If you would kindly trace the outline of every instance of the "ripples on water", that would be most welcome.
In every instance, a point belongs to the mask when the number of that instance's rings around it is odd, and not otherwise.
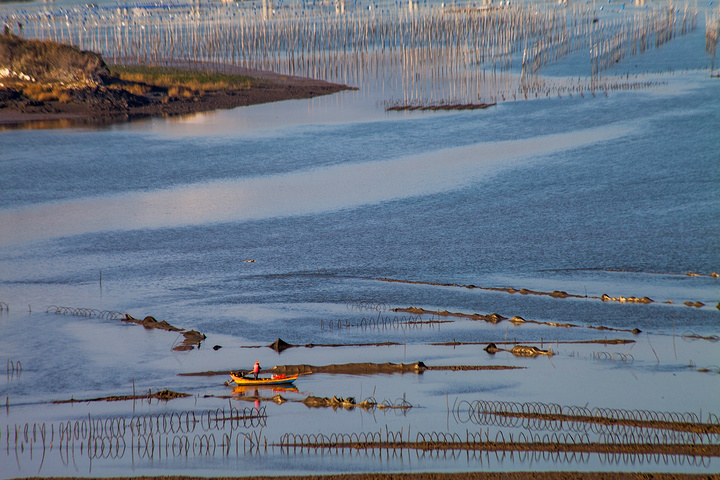
[[[156,120],[97,128],[0,132],[3,191],[0,200],[0,300],[11,307],[0,314],[8,375],[0,381],[2,413],[2,477],[48,473],[109,475],[161,471],[204,474],[357,471],[552,469],[717,471],[716,462],[677,457],[620,457],[398,452],[291,453],[274,450],[246,454],[249,436],[258,426],[190,432],[190,442],[201,442],[200,434],[232,434],[229,454],[197,443],[195,453],[172,451],[173,435],[156,437],[160,450],[126,446],[123,454],[90,455],[81,433],[66,455],[53,448],[41,466],[39,439],[32,457],[15,447],[13,426],[36,422],[57,425],[61,422],[167,412],[253,406],[252,402],[202,397],[231,395],[223,377],[178,377],[176,373],[249,367],[256,358],[263,364],[323,364],[373,361],[513,365],[528,369],[502,372],[437,372],[398,376],[311,376],[301,379],[290,399],[306,395],[405,398],[416,407],[405,413],[311,410],[300,404],[263,403],[269,415],[261,433],[272,442],[288,431],[307,433],[411,431],[460,432],[487,428],[454,423],[447,414],[454,401],[483,399],[664,411],[717,412],[717,343],[681,335],[693,332],[706,336],[717,334],[719,279],[671,274],[720,271],[718,169],[720,86],[703,71],[663,75],[661,88],[596,97],[503,103],[489,110],[447,114],[387,114],[357,91],[326,98],[210,113],[178,120]],[[453,323],[407,327],[359,327],[360,320],[395,313],[352,309],[351,299],[397,307],[408,306],[578,324],[579,328],[480,323],[456,318]],[[48,305],[67,305],[150,315],[209,336],[200,351],[172,352],[178,335],[105,320],[45,314]],[[463,288],[378,282],[377,277],[465,285],[560,290],[579,295],[650,296],[655,304],[635,305],[584,299],[560,299]],[[138,390],[170,388],[196,397],[168,402],[38,406],[38,402],[131,393],[134,384]],[[519,359],[507,354],[487,355],[480,344],[452,347],[428,346],[433,342],[512,341],[542,341],[559,354],[552,358]],[[241,346],[269,344],[278,337],[295,344],[397,342],[395,347],[297,348],[281,353]],[[638,340],[635,345],[603,346],[559,342],[606,337]],[[640,335],[589,330],[587,325],[644,330]],[[681,303],[701,300],[706,306],[697,310]],[[11,371],[10,362],[21,361],[22,373]],[[598,352],[622,353],[628,362]]]

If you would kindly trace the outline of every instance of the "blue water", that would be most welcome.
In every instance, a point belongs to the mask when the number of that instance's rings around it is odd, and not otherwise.
[[[263,365],[424,361],[428,364],[511,364],[528,369],[499,374],[442,372],[399,376],[311,376],[298,383],[301,395],[406,398],[417,407],[403,414],[310,410],[299,404],[266,404],[269,416],[263,434],[272,442],[288,431],[304,433],[396,430],[461,432],[469,426],[449,420],[447,408],[458,400],[485,399],[660,411],[718,413],[717,342],[689,338],[687,334],[718,335],[720,280],[707,275],[720,270],[720,82],[703,70],[659,75],[659,85],[645,90],[502,103],[488,110],[454,113],[387,114],[363,93],[347,92],[321,99],[243,108],[180,119],[154,119],[119,125],[0,131],[0,300],[11,308],[0,313],[0,361],[22,362],[23,371],[0,379],[2,422],[0,465],[3,478],[41,473],[110,475],[191,472],[198,474],[371,471],[522,469],[718,471],[717,460],[624,460],[603,458],[501,457],[405,453],[405,457],[351,453],[242,455],[201,455],[131,458],[129,451],[118,459],[79,460],[79,471],[50,451],[44,467],[15,446],[7,435],[17,425],[173,411],[245,406],[241,400],[210,397],[230,395],[224,377],[177,377],[177,373],[242,368],[259,359]],[[470,313],[497,313],[545,322],[574,323],[580,328],[480,323],[460,319],[448,324],[402,328],[359,328],[360,321],[396,313],[354,308],[352,301]],[[50,304],[151,315],[209,336],[200,351],[172,352],[177,335],[106,320],[45,313]],[[190,399],[148,405],[106,404],[45,405],[45,401],[130,393],[135,385],[143,390],[169,388],[194,394]],[[433,341],[496,342],[504,340],[543,341],[559,353],[550,360],[486,355],[479,346],[439,347]],[[656,303],[636,306],[587,298],[563,299],[465,288],[461,285],[558,290],[581,296],[650,296]],[[267,345],[278,337],[295,344],[398,342],[400,346],[292,349],[283,353],[242,347]],[[637,340],[635,346],[589,346],[559,342],[609,337]],[[592,356],[599,351],[632,353],[634,362],[601,361]],[[597,325],[643,331],[640,335],[586,329]],[[378,278],[425,282],[420,284],[386,283]],[[684,301],[704,302],[702,309],[684,306]]]

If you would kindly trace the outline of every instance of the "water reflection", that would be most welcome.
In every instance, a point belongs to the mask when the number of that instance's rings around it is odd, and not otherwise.
[[[519,140],[481,143],[388,160],[345,164],[281,174],[194,184],[151,192],[134,192],[112,196],[87,198],[0,211],[0,244],[13,244],[62,236],[103,231],[164,228],[320,213],[459,189],[479,180],[487,179],[499,169],[511,165],[513,160],[542,156],[553,152],[583,147],[633,134],[635,129],[629,125],[616,124],[607,126]]]

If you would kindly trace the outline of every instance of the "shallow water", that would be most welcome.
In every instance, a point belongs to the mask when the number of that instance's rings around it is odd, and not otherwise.
[[[720,280],[707,275],[720,270],[720,161],[720,83],[703,70],[657,74],[655,88],[604,95],[501,103],[488,110],[451,113],[386,113],[368,91],[209,113],[178,119],[157,119],[113,126],[0,131],[3,188],[0,200],[0,299],[1,353],[7,360],[7,375],[0,377],[0,476],[51,475],[254,474],[385,471],[546,470],[720,471],[715,457],[392,450],[289,450],[271,446],[288,434],[396,433],[414,440],[418,433],[505,435],[602,434],[628,435],[626,430],[603,432],[589,426],[467,420],[463,410],[474,401],[534,402],[593,408],[695,413],[705,422],[719,414],[718,335]],[[310,375],[297,380],[297,391],[280,391],[289,403],[261,402],[258,406],[268,417],[238,424],[214,421],[206,412],[257,407],[224,384],[226,376],[182,376],[178,373],[249,368],[256,359],[264,365],[423,361],[428,365],[508,365],[524,369],[391,375]],[[51,305],[126,312],[140,319],[147,315],[208,335],[200,350],[173,352],[180,336],[103,318],[46,313]],[[443,324],[400,324],[410,317],[387,309],[411,307],[469,313],[496,313],[544,322],[571,323],[578,327],[481,322],[451,317]],[[310,395],[411,403],[409,410],[310,409],[295,401]],[[56,400],[96,398],[165,388],[193,396],[170,401],[47,403]],[[515,340],[555,350],[554,357],[517,358],[504,351],[492,356],[482,350],[485,343]],[[682,44],[696,53],[698,33],[639,61],[638,71],[673,60]],[[279,337],[293,344],[396,342],[393,346],[292,348],[280,354],[264,346]],[[468,288],[463,285],[567,292],[584,298],[562,298]],[[600,295],[652,297],[649,305],[598,301]],[[626,345],[561,343],[607,337],[637,341]],[[180,412],[205,420],[180,428]],[[640,334],[592,329],[587,326],[643,330]],[[417,284],[383,282],[380,278],[425,282]],[[430,344],[454,341],[471,343],[454,347]],[[700,309],[683,305],[685,301],[704,303]],[[97,420],[116,429],[99,431]],[[689,54],[679,64],[703,57]]]

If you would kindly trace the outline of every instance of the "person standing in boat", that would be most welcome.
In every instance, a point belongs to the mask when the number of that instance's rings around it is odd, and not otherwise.
[[[256,361],[253,368],[252,372],[254,375],[254,379],[257,380],[260,369],[260,365],[259,361]]]

